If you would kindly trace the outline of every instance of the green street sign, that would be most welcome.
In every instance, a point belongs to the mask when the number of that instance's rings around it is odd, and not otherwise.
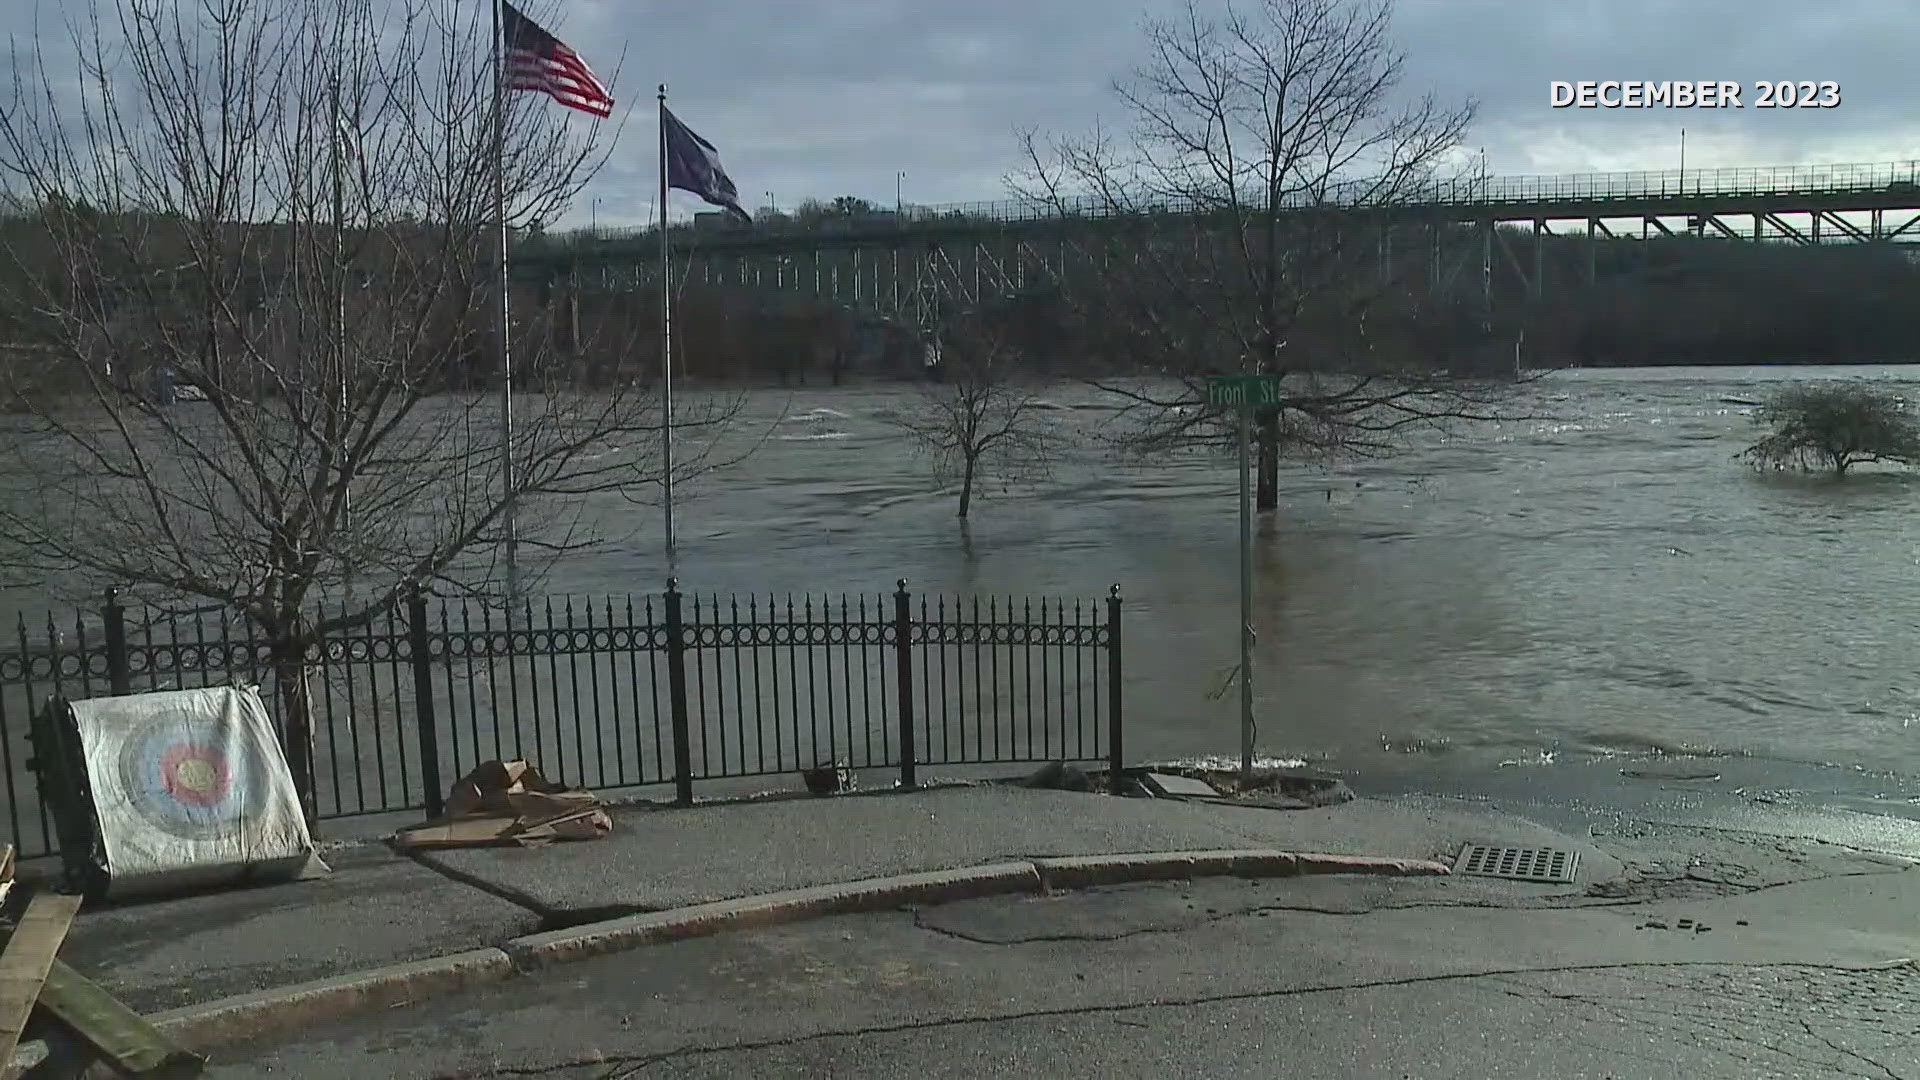
[[[1279,404],[1281,400],[1281,375],[1233,375],[1210,377],[1208,384],[1208,401],[1211,406],[1247,408]]]

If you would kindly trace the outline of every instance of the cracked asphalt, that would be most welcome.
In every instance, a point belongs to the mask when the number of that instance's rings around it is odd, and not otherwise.
[[[316,1029],[293,1042],[225,1051],[209,1076],[493,1078],[1035,1076],[1092,1070],[1112,1075],[1431,1077],[1920,1077],[1920,869],[1904,859],[1816,840],[1668,825],[1638,830],[1618,848],[1627,873],[1610,888],[1578,892],[1481,879],[1310,878],[1136,885],[1049,896],[991,898],[677,943],[570,965],[483,991]]]
[[[1583,852],[1576,885],[1539,885],[1474,878],[1317,877],[1148,884],[1045,896],[1003,897],[833,919],[640,949],[309,1030],[294,1039],[218,1051],[209,1077],[485,1078],[1027,1076],[1061,1074],[1435,1078],[1920,1077],[1920,780],[1729,758],[1662,779],[1603,760],[1485,773],[1353,782],[1361,801],[1321,811],[1289,812],[965,788],[897,798],[759,805],[682,815],[629,815],[614,841],[525,852],[456,853],[492,895],[408,863],[400,900],[362,903],[343,873],[336,923],[391,916],[387,932],[367,923],[349,938],[422,937],[436,951],[490,943],[530,919],[677,904],[825,880],[1045,853],[1260,843],[1448,858],[1462,839],[1567,845]],[[161,949],[144,966],[172,972],[181,949]],[[292,950],[308,939],[274,922]]]

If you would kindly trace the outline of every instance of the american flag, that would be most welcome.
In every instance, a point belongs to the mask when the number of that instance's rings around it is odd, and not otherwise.
[[[608,89],[591,71],[577,53],[508,4],[501,0],[502,29],[506,47],[506,81],[509,89],[544,92],[560,104],[604,118],[610,115],[614,101]]]

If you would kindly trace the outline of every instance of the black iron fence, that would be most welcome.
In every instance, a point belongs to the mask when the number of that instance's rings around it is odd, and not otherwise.
[[[672,582],[664,594],[497,603],[416,595],[369,626],[312,642],[301,666],[313,719],[311,798],[320,819],[407,810],[438,814],[447,784],[486,759],[527,759],[564,784],[606,790],[673,784],[679,801],[691,801],[696,781],[797,772],[821,765],[897,769],[900,784],[914,786],[917,768],[1049,760],[1119,762],[1121,751],[1121,599],[1116,585],[1103,600],[912,595],[903,580],[892,594],[721,597],[682,593]],[[101,610],[31,628],[22,617],[0,652],[0,763],[6,774],[5,825],[23,857],[51,854],[58,846],[31,761],[30,716],[51,696],[74,698],[239,683],[257,684],[284,737],[284,710],[271,646],[248,623],[221,612],[179,613],[123,606],[111,594]]]

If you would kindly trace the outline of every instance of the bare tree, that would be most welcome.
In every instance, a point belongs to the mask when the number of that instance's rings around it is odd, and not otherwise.
[[[1258,414],[1260,508],[1275,507],[1280,455],[1384,453],[1408,427],[1490,415],[1495,395],[1487,384],[1458,378],[1421,347],[1415,258],[1390,259],[1388,245],[1407,239],[1393,212],[1446,178],[1475,109],[1472,103],[1444,107],[1431,96],[1401,99],[1402,56],[1390,42],[1391,0],[1257,0],[1211,20],[1190,2],[1182,17],[1145,25],[1150,61],[1117,91],[1132,115],[1132,131],[1070,138],[1023,137],[1027,166],[1008,180],[1018,194],[1064,215],[1098,218],[1084,229],[1082,261],[1092,272],[1066,274],[1063,285],[1089,348],[1148,383],[1106,377],[1097,384],[1125,398],[1123,413],[1139,423],[1126,438],[1144,449],[1229,439],[1232,419],[1205,406],[1205,380],[1214,374],[1259,373],[1283,376],[1283,402]]]
[[[925,390],[921,407],[901,421],[932,466],[937,483],[959,483],[957,516],[967,520],[977,486],[990,483],[1009,485],[1045,480],[1067,437],[1048,418],[1038,398],[1022,382],[1017,356],[998,332],[975,319],[965,319],[947,331],[941,353],[941,381]]]
[[[1770,428],[1770,433],[1738,455],[1760,470],[1799,468],[1806,471],[1823,470],[1843,477],[1853,465],[1868,463],[1920,464],[1920,422],[1894,388],[1858,382],[1833,380],[1788,386],[1773,394],[1754,414],[1755,423]]]
[[[157,602],[209,602],[244,614],[270,646],[291,764],[311,797],[311,733],[306,661],[319,638],[369,622],[415,585],[490,591],[509,515],[534,561],[593,540],[580,513],[586,495],[656,484],[660,412],[651,390],[630,375],[590,391],[574,386],[573,365],[550,349],[538,318],[516,313],[514,432],[504,446],[490,326],[497,288],[493,194],[495,116],[486,9],[416,0],[336,0],[120,0],[73,25],[79,83],[56,54],[16,57],[11,99],[0,103],[0,322],[60,377],[10,379],[4,391],[15,412],[0,439],[0,547],[10,565],[131,588]],[[503,175],[512,226],[552,221],[604,157],[592,128],[540,98],[515,94],[504,105]],[[161,382],[188,387],[197,401],[168,406]],[[625,342],[594,343],[617,363]]]

